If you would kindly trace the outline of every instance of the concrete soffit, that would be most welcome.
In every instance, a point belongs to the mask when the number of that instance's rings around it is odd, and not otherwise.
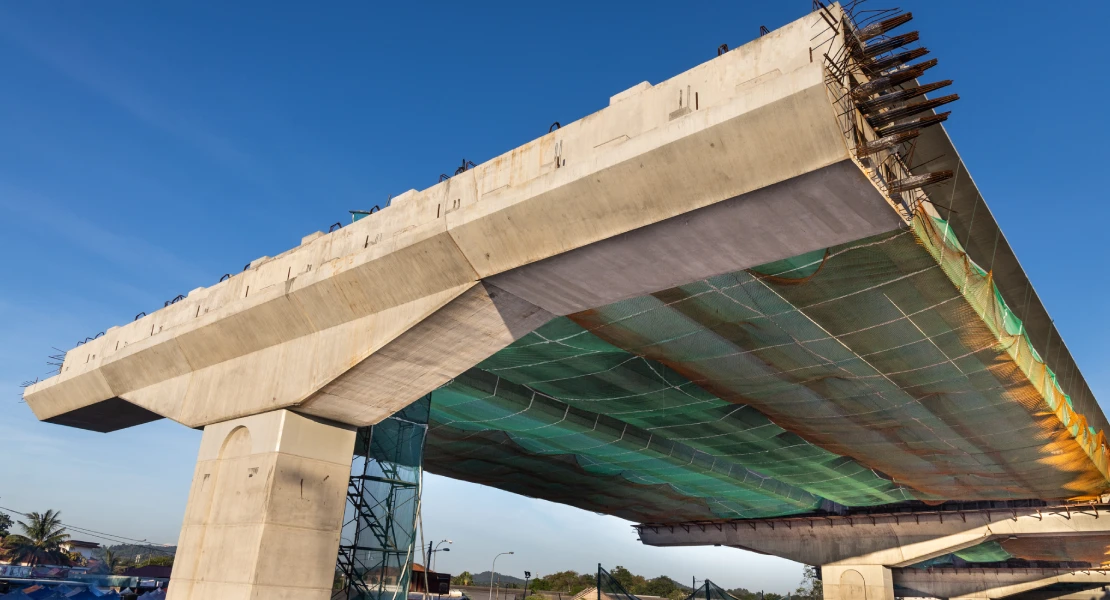
[[[824,516],[697,523],[665,524],[641,524],[636,526],[642,543],[659,546],[718,545],[748,549],[812,565],[882,565],[889,568],[904,568],[988,541],[1013,537],[1105,536],[1110,529],[1110,504],[1094,504],[1085,506],[1026,509],[966,511],[962,514],[884,515],[844,517]]]

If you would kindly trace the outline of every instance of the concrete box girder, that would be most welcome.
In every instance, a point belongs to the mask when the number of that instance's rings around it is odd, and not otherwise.
[[[105,431],[164,417],[207,430],[182,540],[184,564],[174,584],[176,598],[216,593],[247,597],[299,586],[276,562],[262,560],[263,547],[321,552],[331,544],[331,514],[296,506],[288,478],[254,482],[220,476],[222,487],[205,487],[206,475],[254,469],[336,474],[351,450],[321,442],[322,459],[282,450],[284,442],[262,452],[225,427],[241,421],[280,441],[292,432],[271,422],[321,425],[304,414],[354,426],[374,424],[554,317],[893,230],[904,222],[850,155],[819,56],[839,53],[841,10],[834,5],[655,86],[645,83],[613,96],[606,108],[422,191],[411,190],[395,198],[391,206],[336,232],[309,234],[294,250],[256,260],[238,274],[68,352],[59,375],[26,389],[25,399],[40,419]],[[1017,515],[975,513],[938,523],[876,521],[760,531],[761,523],[682,527],[640,529],[644,542],[657,545],[729,544],[824,566],[827,596],[835,600],[893,597],[894,569],[1004,536],[1089,536],[1106,532],[1096,515],[1027,512]],[[1000,286],[1011,299],[1025,280],[1003,241]],[[317,560],[301,580],[318,595],[325,587],[326,566]],[[959,160],[939,126],[923,136],[922,148],[942,148]],[[966,174],[951,184],[962,208],[977,192]],[[966,244],[974,260],[985,247],[968,223]],[[1001,236],[991,219],[983,236]],[[317,500],[330,495],[323,478]],[[1105,423],[1096,406],[1090,423]],[[243,503],[227,500],[233,494],[251,498]],[[291,531],[305,522],[312,534]],[[213,455],[209,438],[223,443]],[[974,593],[1003,593],[998,586]],[[956,216],[952,232],[963,234]]]
[[[1065,586],[1052,585],[1037,589],[1008,596],[1006,600],[1106,600],[1107,596],[1108,586],[1096,584],[1070,584]]]
[[[753,520],[705,524],[659,525],[637,525],[641,541],[648,545],[663,546],[714,545],[730,546],[778,556],[811,565],[871,564],[889,567],[906,567],[994,539],[1031,536],[1052,537],[1081,536],[1105,536],[1110,529],[1109,506],[1093,507],[1082,510],[1055,509],[1008,511],[978,511],[945,515],[907,516],[866,516],[785,520]]]
[[[328,235],[308,235],[300,246],[273,258],[263,257],[238,274],[68,352],[60,374],[26,389],[25,399],[39,418],[66,422],[67,413],[88,409],[70,424],[106,430],[128,424],[95,416],[104,401],[118,399],[144,408],[140,422],[153,413],[195,427],[290,406],[352,424],[371,424],[437,387],[550,317],[612,298],[653,292],[666,285],[747,267],[894,228],[899,222],[888,203],[852,162],[824,84],[824,70],[809,52],[822,18],[813,13],[761,39],[655,86],[642,86],[613,98],[609,107],[423,191],[402,193],[388,208]],[[659,233],[671,234],[687,226],[674,219],[732,200],[717,216],[752,217],[732,223],[732,245],[743,239],[745,251],[706,260],[705,243],[665,247],[667,260],[646,264],[642,250],[652,244],[638,229],[665,223]],[[726,229],[719,218],[694,215],[685,239],[722,240]],[[371,358],[375,373],[388,372],[388,386],[365,380],[357,366]],[[632,232],[628,239],[595,249],[593,244]],[[345,395],[337,390],[375,389],[377,395]],[[578,250],[584,251],[564,261],[543,262]],[[418,373],[418,365],[437,364],[431,373]],[[479,282],[488,278],[507,295]],[[829,32],[824,44],[838,44]]]
[[[1003,569],[995,568],[979,568],[959,569],[953,568],[919,569],[894,569],[893,574],[894,585],[898,587],[900,595],[913,597],[956,598],[967,600],[974,598],[1000,599],[1058,584],[1088,585],[1094,587],[1110,584],[1110,571],[1097,569],[1089,570],[1028,568]]]

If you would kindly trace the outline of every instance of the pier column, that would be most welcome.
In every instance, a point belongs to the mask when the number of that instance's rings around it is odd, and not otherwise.
[[[827,565],[822,567],[822,587],[825,600],[894,600],[893,579],[891,569],[882,565],[841,565]]]
[[[355,438],[355,428],[283,410],[279,410],[205,426],[169,589],[169,600],[328,599],[331,593]]]

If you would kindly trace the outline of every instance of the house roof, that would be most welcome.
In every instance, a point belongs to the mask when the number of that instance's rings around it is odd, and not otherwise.
[[[171,578],[172,566],[145,565],[140,567],[133,567],[128,569],[123,572],[123,576],[146,578],[161,578],[166,579]]]

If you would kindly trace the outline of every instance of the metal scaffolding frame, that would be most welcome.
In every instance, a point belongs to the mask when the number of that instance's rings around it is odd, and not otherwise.
[[[415,547],[416,521],[419,503],[424,446],[427,435],[431,396],[429,395],[376,425],[358,429],[337,562],[333,600],[403,600],[407,597]]]

